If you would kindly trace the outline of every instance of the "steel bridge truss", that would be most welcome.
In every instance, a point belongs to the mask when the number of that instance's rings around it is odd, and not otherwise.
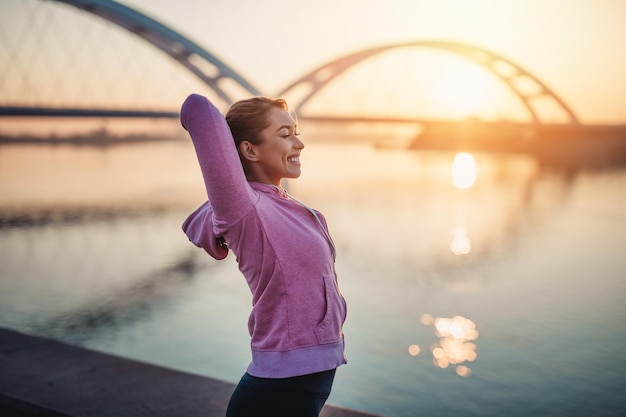
[[[194,42],[159,22],[131,8],[110,0],[54,0],[86,11],[109,21],[133,33],[156,47],[180,63],[218,94],[229,106],[235,99],[222,85],[224,80],[230,79],[247,91],[250,95],[260,95],[259,91],[249,82],[215,56]]]
[[[345,56],[320,66],[282,90],[277,96],[281,96],[295,90],[307,91],[300,99],[295,109],[298,113],[308,101],[331,81],[351,67],[373,56],[393,49],[411,47],[440,49],[457,54],[484,67],[505,83],[515,96],[517,96],[528,111],[534,123],[541,123],[533,101],[538,98],[551,98],[568,117],[571,124],[579,124],[580,122],[571,108],[548,87],[536,77],[516,64],[502,56],[478,47],[465,44],[447,41],[415,41],[413,42],[399,43],[362,50]]]
[[[351,67],[371,57],[392,49],[403,48],[432,48],[448,51],[479,64],[503,81],[528,111],[534,123],[541,124],[534,102],[537,98],[551,98],[569,118],[569,123],[575,125],[581,124],[570,107],[547,86],[536,77],[521,67],[502,56],[481,48],[461,43],[446,41],[415,41],[381,46],[358,51],[334,60],[319,67],[289,85],[275,96],[281,96],[294,91],[305,91],[293,109],[302,117],[307,118],[301,111],[304,105],[331,81]],[[111,0],[54,0],[89,12],[124,28],[150,43],[179,62],[213,90],[228,105],[233,104],[234,98],[222,85],[224,80],[229,79],[253,96],[261,95],[260,91],[249,82],[219,59],[192,41],[155,20],[135,10]],[[46,109],[0,108],[0,115],[44,115]],[[142,112],[143,116],[135,114],[126,117],[174,117],[174,113],[158,113]],[[51,115],[70,115],[71,111],[59,112],[49,108]],[[74,115],[90,116],[89,111],[77,109]],[[532,88],[521,88],[530,84]]]

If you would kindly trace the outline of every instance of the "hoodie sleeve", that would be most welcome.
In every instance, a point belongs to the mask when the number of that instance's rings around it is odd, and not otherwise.
[[[204,249],[208,253],[217,260],[223,260],[228,254],[228,248],[223,238],[215,234],[213,227],[213,216],[211,204],[207,201],[190,215],[188,217],[183,224],[183,230],[193,244]]]
[[[252,207],[254,199],[254,193],[247,181],[229,128],[224,117],[214,105],[206,98],[197,94],[191,94],[185,101],[181,108],[181,124],[189,133],[193,143],[202,173],[206,190],[214,216],[214,223],[225,224],[232,224],[241,218]]]

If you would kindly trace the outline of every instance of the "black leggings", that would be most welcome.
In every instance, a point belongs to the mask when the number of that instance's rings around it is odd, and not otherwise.
[[[321,410],[330,394],[335,374],[335,368],[333,370],[289,378],[274,379],[254,377],[245,372],[231,397],[225,417],[246,417],[250,416],[259,417],[318,417]]]

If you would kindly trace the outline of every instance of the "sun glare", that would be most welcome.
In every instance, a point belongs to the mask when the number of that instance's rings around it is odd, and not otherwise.
[[[456,255],[468,255],[471,251],[471,243],[466,230],[464,227],[456,227],[453,232],[453,239],[450,245],[450,250]]]
[[[475,183],[477,170],[475,159],[471,153],[462,152],[455,155],[452,167],[452,180],[454,185],[458,188],[463,189],[470,188]]]
[[[460,62],[461,63],[451,63],[445,66],[441,73],[438,84],[438,90],[440,98],[449,109],[451,113],[458,117],[468,117],[484,100],[487,93],[487,85],[488,79],[486,71],[479,67]]]
[[[474,362],[477,357],[477,347],[475,343],[479,336],[475,322],[462,316],[456,316],[448,318],[444,317],[434,317],[429,314],[423,314],[420,319],[421,323],[428,326],[433,324],[438,341],[430,345],[430,350],[432,354],[432,363],[439,368],[444,369],[450,366],[456,366],[456,375],[463,377],[469,377],[471,373],[471,369],[467,366],[462,364],[468,362]],[[416,356],[420,354],[421,350],[419,346],[413,344],[408,346],[408,351],[411,356]]]

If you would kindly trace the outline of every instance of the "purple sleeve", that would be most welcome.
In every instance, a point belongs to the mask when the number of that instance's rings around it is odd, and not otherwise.
[[[183,224],[183,230],[193,244],[204,249],[208,253],[217,260],[221,260],[227,257],[229,251],[224,239],[215,234],[212,222],[213,217],[210,202],[207,201],[190,215],[188,217]]]
[[[215,106],[206,98],[200,95],[192,94],[184,102],[181,109],[181,123],[191,136],[196,152],[202,173],[208,197],[211,203],[215,218],[218,222],[229,224],[240,219],[252,205],[254,194],[246,179],[230,130],[223,116]]]

